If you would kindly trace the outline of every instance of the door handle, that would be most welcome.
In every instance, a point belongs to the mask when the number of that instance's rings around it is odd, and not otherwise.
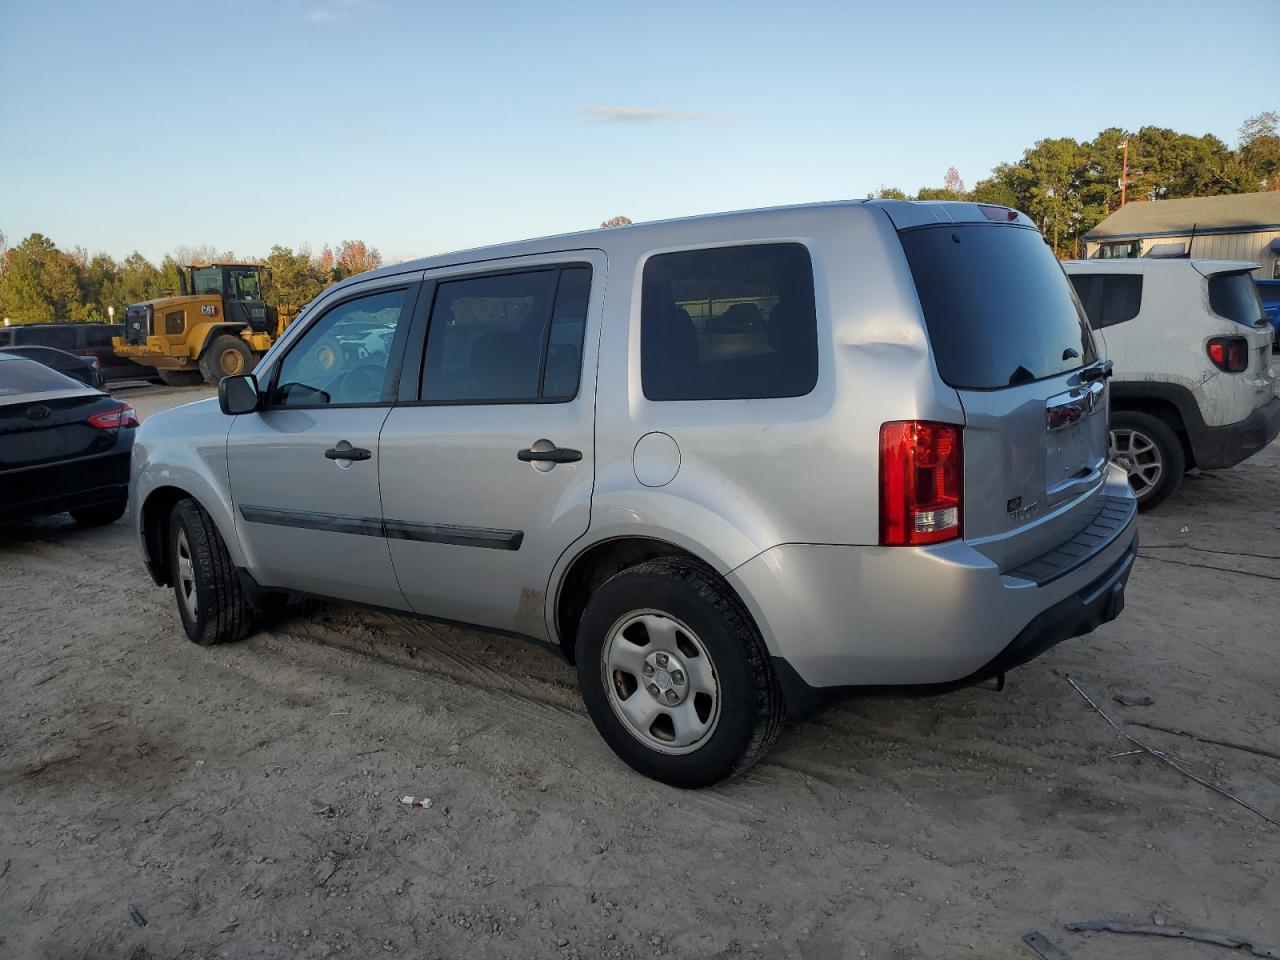
[[[351,446],[348,441],[341,441],[336,446],[325,451],[324,456],[329,460],[366,461],[372,458],[371,450]]]
[[[534,462],[567,463],[578,462],[583,458],[580,450],[556,447],[548,450],[534,450],[530,448],[523,449],[517,452],[517,457],[520,462]]]

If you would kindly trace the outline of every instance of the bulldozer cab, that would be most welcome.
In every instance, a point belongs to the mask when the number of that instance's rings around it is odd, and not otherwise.
[[[269,273],[261,265],[242,263],[218,263],[214,264],[186,266],[179,271],[184,294],[221,296],[226,321],[243,323],[256,333],[272,333],[274,324],[267,309],[263,289]]]

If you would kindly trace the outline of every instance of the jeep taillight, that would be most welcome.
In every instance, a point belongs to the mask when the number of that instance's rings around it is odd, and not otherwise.
[[[133,408],[127,404],[123,404],[118,407],[92,415],[87,420],[88,424],[99,429],[113,429],[123,427],[139,427],[139,421]]]
[[[1222,371],[1233,373],[1244,372],[1248,366],[1248,342],[1245,337],[1215,337],[1208,340],[1206,346],[1207,355],[1213,364]]]
[[[926,421],[896,421],[883,424],[880,431],[880,544],[885,545],[918,545],[938,543],[960,537],[962,529],[963,462],[960,426]]]

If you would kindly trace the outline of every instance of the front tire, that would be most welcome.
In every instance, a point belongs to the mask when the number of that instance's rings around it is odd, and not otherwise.
[[[720,577],[698,562],[683,558],[660,558],[631,567],[608,580],[591,596],[579,626],[576,655],[580,685],[590,717],[604,739],[622,760],[645,776],[679,787],[703,787],[745,771],[765,755],[782,730],[786,708],[763,641],[745,608]]]
[[[1186,471],[1185,456],[1181,442],[1171,427],[1158,417],[1139,411],[1122,410],[1112,413],[1110,425],[1110,459],[1125,470],[1141,511],[1149,510],[1167,499],[1178,487]]]
[[[126,499],[76,509],[69,511],[72,518],[79,527],[94,527],[112,524],[121,518],[127,510],[128,503]]]
[[[216,386],[223,376],[237,376],[249,372],[253,366],[253,354],[247,343],[239,337],[223,334],[215,337],[202,354],[199,361],[200,370],[206,382]]]
[[[223,540],[208,514],[194,500],[184,499],[175,504],[170,517],[170,574],[183,627],[192,642],[203,646],[240,640],[253,629],[253,612]]]

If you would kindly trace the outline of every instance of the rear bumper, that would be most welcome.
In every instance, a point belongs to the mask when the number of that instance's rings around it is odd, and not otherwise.
[[[795,544],[777,546],[730,573],[728,578],[760,626],[792,711],[799,716],[816,703],[859,692],[933,693],[968,685],[1027,661],[1061,641],[1087,633],[1118,615],[1123,606],[1123,592],[1137,551],[1136,506],[1128,490],[1108,489],[1126,507],[1107,534],[1073,564],[1058,556],[1079,548],[1074,539],[1046,555],[1047,561],[1002,571],[989,559],[963,542],[919,549]]]
[[[1275,397],[1241,421],[1225,426],[1213,427],[1188,423],[1187,428],[1197,467],[1204,469],[1223,469],[1236,465],[1265,447],[1280,434],[1280,397]]]
[[[116,447],[109,453],[9,471],[0,475],[0,523],[53,514],[128,498],[131,445],[131,437],[128,442],[118,441]]]

